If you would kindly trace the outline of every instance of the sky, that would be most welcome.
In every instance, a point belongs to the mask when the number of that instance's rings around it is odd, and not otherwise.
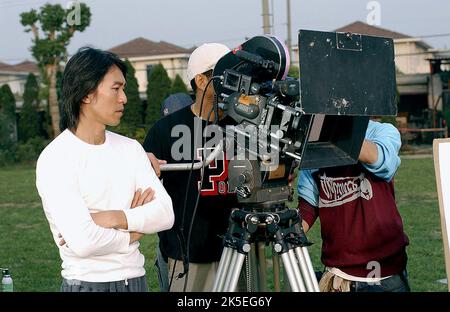
[[[90,26],[82,33],[77,32],[69,44],[69,55],[82,46],[89,45],[103,49],[108,49],[138,37],[143,37],[153,41],[166,41],[186,48],[206,42],[221,42],[232,48],[252,37],[263,33],[262,0],[83,0],[91,8],[92,18]],[[426,42],[435,48],[450,49],[450,0],[444,0],[291,0],[291,33],[293,44],[297,42],[296,35],[299,29],[330,31],[359,20],[365,22],[377,12],[379,27],[417,37],[441,34],[445,36],[423,38]],[[20,13],[39,8],[45,3],[59,3],[65,7],[70,1],[44,0],[0,0],[0,62],[15,64],[27,59],[32,59],[30,50],[32,35],[24,32],[24,28],[20,23]],[[284,41],[287,36],[286,0],[271,0],[273,33]],[[379,3],[379,11],[368,7],[371,1]]]

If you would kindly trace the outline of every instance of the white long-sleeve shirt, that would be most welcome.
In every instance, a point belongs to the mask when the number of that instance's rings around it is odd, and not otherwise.
[[[62,276],[67,279],[75,279],[93,282],[115,281],[144,275],[144,257],[139,250],[139,242],[130,243],[129,232],[134,231],[149,234],[168,229],[173,226],[174,217],[171,199],[157,177],[142,147],[137,141],[106,131],[106,139],[102,145],[91,145],[81,140],[68,130],[65,130],[45,148],[38,159],[36,171],[36,184],[55,242],[59,249],[62,262]],[[90,214],[107,210],[124,210],[128,225],[128,231],[103,228],[94,223]],[[155,197],[151,202],[130,210],[131,203],[135,192],[139,188],[143,191],[148,187],[155,189]],[[63,246],[59,246],[59,233],[67,243]]]

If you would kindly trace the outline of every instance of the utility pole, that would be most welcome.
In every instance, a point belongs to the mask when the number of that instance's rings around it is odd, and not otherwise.
[[[290,4],[290,0],[286,0],[287,2],[287,42],[286,42],[288,50],[289,55],[292,57],[292,48],[291,29],[291,13]]]
[[[262,7],[263,25],[263,33],[266,34],[270,34],[271,32],[270,18],[269,7],[269,0],[262,0]]]

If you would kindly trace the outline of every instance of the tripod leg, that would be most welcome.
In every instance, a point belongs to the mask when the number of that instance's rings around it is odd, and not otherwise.
[[[259,291],[267,292],[267,270],[265,252],[265,246],[262,242],[258,242],[256,243],[257,247],[258,256],[259,264],[259,277],[260,275],[259,282]]]
[[[289,283],[291,288],[293,292],[298,292],[302,291],[303,292],[305,291],[304,286],[302,290],[298,282],[299,280],[295,275],[294,271],[294,267],[295,267],[292,263],[289,255],[289,251],[281,254],[282,259],[285,270],[288,277]]]
[[[245,259],[245,254],[240,253],[233,249],[233,253],[230,265],[230,271],[227,277],[226,278],[224,287],[222,291],[229,292],[235,292],[241,270]]]
[[[307,291],[309,292],[313,292],[317,291],[314,288],[313,283],[313,279],[311,279],[316,277],[311,276],[310,270],[308,269],[306,260],[302,250],[300,247],[296,247],[298,248],[295,248],[295,254],[296,254],[302,275],[303,275],[306,286]]]
[[[258,287],[259,283],[258,264],[255,243],[252,243],[250,252],[247,254],[246,259],[246,269],[247,291],[249,292],[259,292],[260,290]]]
[[[220,260],[219,265],[214,283],[213,290],[214,292],[221,291],[223,288],[226,275],[229,268],[229,266],[231,258],[233,251],[233,249],[228,247],[224,247],[222,255]]]
[[[303,252],[304,257],[306,261],[306,264],[310,273],[310,274],[313,284],[314,291],[319,292],[319,286],[314,270],[310,257],[307,247],[301,247],[301,249]]]
[[[299,268],[297,259],[293,250],[292,249],[288,251],[289,259],[290,259],[294,274],[299,286],[301,291],[304,292],[308,291],[307,290],[305,286],[304,281]]]
[[[275,292],[279,292],[281,291],[280,280],[280,266],[279,257],[278,253],[272,252],[273,269],[274,275],[274,288]]]

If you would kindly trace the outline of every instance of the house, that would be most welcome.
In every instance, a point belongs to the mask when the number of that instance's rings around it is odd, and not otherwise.
[[[146,98],[145,94],[147,87],[147,77],[154,65],[161,63],[168,73],[169,78],[174,79],[177,74],[181,77],[187,86],[189,86],[186,73],[187,65],[192,49],[187,49],[164,41],[156,42],[140,37],[109,49],[109,51],[114,53],[124,59],[128,59],[136,71],[136,77],[138,81],[141,97]]]
[[[20,96],[23,94],[27,77],[29,73],[39,74],[39,70],[37,65],[33,62],[29,61],[25,61],[18,64],[14,65],[5,64],[0,62],[0,85],[9,84],[12,91],[15,95]]]
[[[418,38],[414,38],[407,35],[375,26],[369,25],[358,20],[357,22],[352,23],[334,30],[334,32],[348,32],[380,37],[392,38],[394,40],[395,52],[395,61],[398,72],[405,74],[429,73],[429,64],[427,58],[432,57],[432,53],[428,52],[432,47]],[[296,46],[292,48],[297,57],[295,61],[298,67],[298,47]]]
[[[335,32],[348,32],[381,37],[392,38],[394,42],[394,47],[397,85],[400,98],[398,105],[398,119],[400,127],[414,127],[421,128],[441,126],[443,120],[435,120],[436,111],[442,113],[445,106],[445,100],[450,97],[441,95],[448,89],[448,75],[442,74],[448,71],[450,67],[448,63],[440,63],[440,70],[431,73],[433,60],[445,58],[446,54],[442,50],[435,49],[421,39],[390,30],[358,21],[336,29]],[[298,60],[298,47],[294,47],[293,52],[297,55],[296,59]],[[450,124],[450,115],[447,124]]]
[[[39,76],[39,69],[36,63],[26,60],[26,61],[13,65],[6,64],[0,62],[0,86],[6,84],[10,86],[12,92],[15,96],[17,100],[16,103],[17,108],[20,109],[22,105],[21,99],[25,89],[25,85],[29,72]]]
[[[445,52],[435,49],[420,38],[413,37],[379,27],[366,24],[358,21],[343,27],[336,29],[336,32],[349,32],[382,37],[392,38],[394,42],[395,60],[397,75],[397,85],[400,98],[398,105],[398,115],[402,127],[427,128],[441,127],[443,124],[444,97],[442,96],[448,82],[448,76],[441,74],[449,70],[448,65],[442,64],[438,70],[433,71],[432,65],[434,59],[440,59],[446,56]],[[441,120],[435,116],[442,115]]]
[[[362,22],[358,21],[339,28],[334,31],[339,32],[348,32],[380,37],[393,38],[395,49],[395,62],[398,72],[405,74],[429,74],[429,63],[426,59],[432,57],[432,53],[428,52],[432,47],[419,38],[414,38],[407,35],[375,26],[369,25]]]
[[[39,74],[39,69],[36,63],[29,61],[25,61],[18,64],[13,65],[7,64],[0,62],[0,86],[7,84],[10,88],[16,99],[16,113],[20,111],[23,105],[23,100],[22,100],[26,82],[29,73]],[[12,136],[14,141],[17,141],[17,123],[15,123],[13,132]],[[17,119],[17,113],[16,116]]]

